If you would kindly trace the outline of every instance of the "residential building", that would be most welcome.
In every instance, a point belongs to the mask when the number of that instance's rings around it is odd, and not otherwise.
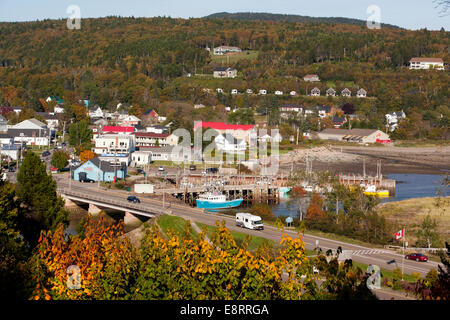
[[[46,129],[47,127],[47,125],[38,120],[34,118],[30,119],[28,119],[21,122],[11,127],[10,129],[38,129],[36,130],[42,129]]]
[[[347,88],[346,87],[343,91],[342,89],[341,96],[346,97],[351,97],[351,91]]]
[[[277,91],[276,90],[274,94],[277,95],[283,95],[283,92],[278,90]]]
[[[330,88],[326,90],[326,96],[336,96],[336,91],[332,88]]]
[[[359,98],[366,98],[367,96],[367,91],[362,88],[360,88],[357,92],[356,96]]]
[[[323,118],[325,117],[329,117],[333,115],[335,110],[334,107],[328,106],[317,106],[317,109],[319,117]]]
[[[205,108],[205,105],[201,104],[194,104],[194,109],[200,109]]]
[[[60,97],[54,96],[50,96],[45,100],[48,104],[48,102],[55,101],[59,104],[64,104],[64,100],[59,98]]]
[[[136,126],[140,124],[141,123],[141,119],[140,119],[134,115],[128,115],[122,119],[119,123],[120,126],[128,127],[131,126]]]
[[[135,128],[131,126],[125,126],[127,127],[119,126],[103,126],[102,131],[103,134],[124,134],[128,135],[132,134],[135,130]]]
[[[383,143],[389,143],[390,139],[389,135],[379,130],[375,129],[353,129],[349,130],[345,129],[326,129],[318,133],[318,138],[324,140],[345,141],[349,142],[368,143],[376,143],[374,142]]]
[[[410,60],[410,64],[409,69],[416,69],[414,70],[423,69],[445,70],[444,69],[444,63],[443,59],[439,58],[425,58],[415,57]]]
[[[246,92],[248,94],[253,94],[253,90],[251,89],[247,89]]]
[[[158,118],[159,116],[157,112],[153,109],[149,109],[143,113],[141,117],[143,125],[144,124],[151,124],[159,122]]]
[[[397,128],[399,122],[407,117],[403,110],[399,112],[392,112],[388,114],[385,115],[388,129],[392,132],[393,131]]]
[[[221,88],[217,88],[216,91],[218,93],[223,93],[223,89]]]
[[[239,47],[229,46],[220,46],[213,49],[213,54],[216,55],[223,55],[227,53],[233,53],[242,52],[242,51]]]
[[[64,112],[64,107],[60,104],[56,104],[58,105],[55,105],[53,111],[55,112],[53,113],[59,114]]]
[[[125,179],[127,172],[127,167],[123,164],[119,164],[115,165],[107,161],[103,161],[97,157],[89,160],[77,167],[72,170],[72,180],[79,181],[83,179],[91,179],[95,181],[115,182],[118,179]]]
[[[293,115],[297,117],[300,116],[303,111],[303,106],[296,104],[283,104],[279,107],[280,115],[281,117],[288,120],[289,116]]]
[[[224,122],[210,122],[194,121],[194,131],[200,128],[200,126],[204,130],[208,128],[214,129],[220,134],[230,133],[233,136],[238,139],[241,139],[248,142],[250,138],[250,134],[256,130],[254,125],[247,125],[227,124]]]
[[[231,94],[235,95],[238,94],[238,90],[236,89],[232,89],[231,92]]]
[[[191,160],[191,150],[185,154],[181,148],[177,151],[174,146],[163,146],[161,147],[143,147],[139,149],[140,154],[144,154],[143,152],[148,153],[149,160],[144,157],[139,161],[149,161],[147,160],[154,161],[183,161],[187,162]]]
[[[346,117],[338,116],[336,116],[332,118],[332,121],[335,128],[339,128],[343,126],[347,121]]]
[[[292,96],[296,96],[297,95],[296,91],[291,91],[290,94]]]
[[[2,134],[0,134],[0,140],[10,140],[6,143],[0,143],[0,153],[2,157],[8,157],[12,160],[18,160],[19,158],[21,146],[19,145],[14,144],[14,139],[10,137],[6,138],[7,139],[2,138]]]
[[[267,90],[263,89],[260,89],[259,92],[260,95],[266,95],[267,94]]]
[[[169,132],[169,128],[165,126],[159,125],[152,125],[154,126],[150,126],[146,127],[146,132],[150,132],[162,134],[163,133],[167,133]]]
[[[29,145],[44,146],[48,145],[53,136],[52,132],[47,128],[29,129],[19,128],[15,128],[13,127],[8,129],[8,135],[14,138],[14,143],[17,143]]]
[[[270,130],[270,133],[268,132],[260,137],[259,136],[259,141],[263,142],[267,142],[271,143],[276,142],[280,143],[282,141],[282,137],[280,133],[277,130],[277,132]]]
[[[90,119],[91,118],[103,118],[105,115],[102,110],[99,106],[95,106],[93,107],[88,109]]]
[[[56,114],[53,112],[37,112],[36,114],[41,116],[41,117],[45,119],[47,126],[52,130],[57,130],[59,125],[60,117]]]
[[[136,144],[137,147],[154,146],[164,146],[169,144],[167,140],[167,139],[170,135],[167,133],[142,132],[141,132],[134,132],[133,135],[135,136]]]
[[[237,75],[237,70],[233,68],[225,67],[219,67],[215,69],[213,73],[214,78],[235,78]]]
[[[319,76],[315,74],[307,74],[309,75],[305,75],[303,79],[305,80],[303,81],[314,82],[319,82],[320,80]]]
[[[17,106],[13,107],[14,112],[18,115],[21,113],[22,109],[22,107],[20,106]]]
[[[135,151],[136,147],[136,138],[134,135],[124,134],[103,134],[94,138],[95,146],[93,149],[94,153],[99,154],[129,154]]]
[[[311,94],[309,95],[314,96],[320,96],[320,89],[319,89],[316,87],[311,90]]]
[[[239,139],[235,138],[232,134],[228,133],[224,133],[219,135],[215,137],[214,141],[218,150],[228,153],[240,153],[245,152],[246,148],[247,148],[247,144],[243,139]]]

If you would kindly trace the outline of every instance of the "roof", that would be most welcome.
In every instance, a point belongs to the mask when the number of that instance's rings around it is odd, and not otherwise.
[[[343,117],[333,117],[332,120],[333,123],[344,123],[346,119]]]
[[[318,77],[318,75],[314,74],[308,74],[303,77],[305,78],[309,78]]]
[[[380,130],[376,129],[350,129],[352,130],[346,129],[337,129],[329,128],[320,132],[320,134],[330,134],[343,135],[343,136],[347,135],[351,135],[356,136],[354,135],[365,137],[363,136],[368,136]]]
[[[443,59],[441,58],[433,58],[421,57],[415,57],[411,59],[410,62],[421,62],[438,63],[443,63]]]
[[[245,131],[250,130],[254,128],[254,125],[243,125],[231,124],[227,124],[224,122],[208,122],[196,121],[194,125],[194,130],[200,127],[205,128],[211,128],[217,130],[243,130]]]
[[[47,137],[49,132],[48,133],[48,129],[45,128],[41,129],[31,129],[13,128],[9,128],[7,134],[11,137],[18,137],[22,136],[20,135],[22,132],[24,137],[33,137],[33,133],[36,137],[42,136],[40,137]]]
[[[35,113],[43,117],[44,119],[49,120],[59,120],[59,116],[54,114],[55,113],[41,112],[37,112]]]
[[[153,114],[151,113],[157,114],[157,112],[152,109],[146,111],[142,114],[146,116],[147,115]]]
[[[72,169],[75,170],[89,162],[90,162],[100,169],[104,172],[115,172],[116,168],[118,169],[116,170],[124,170],[126,165],[122,164],[115,166],[110,163],[111,162],[105,161],[101,161],[101,163],[100,164],[100,159],[97,157],[95,157],[78,166]]]
[[[114,126],[104,126],[102,130],[104,132],[130,132],[130,133],[134,132],[134,127],[130,127]]]
[[[167,133],[163,133],[145,132],[133,132],[132,135],[134,135],[137,137],[141,137],[158,138],[165,138],[171,135]]]

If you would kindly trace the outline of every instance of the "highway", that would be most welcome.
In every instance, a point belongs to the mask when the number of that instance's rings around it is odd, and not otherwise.
[[[234,217],[215,213],[204,213],[201,209],[189,207],[166,195],[164,209],[162,201],[142,195],[138,195],[142,205],[147,205],[160,208],[156,214],[166,213],[178,216],[208,225],[214,226],[217,221],[225,221],[227,229],[265,238],[279,243],[281,239],[282,231],[274,227],[266,225],[264,230],[260,231],[245,229],[236,226]],[[403,255],[391,250],[374,248],[368,247],[320,237],[305,233],[302,238],[305,243],[305,248],[312,250],[316,247],[316,241],[318,241],[318,245],[324,252],[329,249],[336,250],[339,246],[344,250],[350,250],[357,253],[351,257],[354,261],[366,264],[372,264],[377,265],[382,269],[392,270],[398,267],[402,268],[402,263]],[[71,188],[75,191],[88,192],[92,195],[100,196],[106,200],[117,201],[121,199],[125,202],[129,192],[116,190],[107,190],[98,187],[97,183],[89,184],[84,184],[76,181],[68,182],[68,174],[55,176],[59,187],[66,188]],[[438,263],[433,261],[423,262],[404,260],[404,273],[408,274],[415,273],[419,273],[423,276],[432,269],[437,269]],[[290,230],[286,230],[287,235],[294,237],[298,236],[297,232]],[[386,262],[396,260],[396,263],[388,264]]]

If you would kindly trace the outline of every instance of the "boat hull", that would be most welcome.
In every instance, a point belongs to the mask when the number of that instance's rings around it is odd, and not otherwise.
[[[243,199],[237,199],[233,200],[216,202],[205,200],[201,200],[197,199],[196,202],[198,208],[209,209],[217,209],[228,208],[232,208],[240,206],[243,201]]]
[[[381,191],[369,192],[363,192],[365,195],[369,195],[379,197],[389,197],[389,191],[387,190],[379,190]]]

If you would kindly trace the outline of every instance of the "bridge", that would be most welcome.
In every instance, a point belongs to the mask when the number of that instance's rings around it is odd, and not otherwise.
[[[101,211],[101,208],[107,208],[125,212],[125,218],[130,217],[133,215],[138,215],[153,218],[162,214],[164,209],[160,206],[149,204],[132,203],[126,200],[120,200],[116,197],[112,196],[100,195],[94,192],[86,192],[89,190],[81,191],[73,190],[70,188],[62,188],[58,187],[57,192],[65,201],[67,205],[75,204],[75,202],[89,204],[89,213],[95,214]]]

